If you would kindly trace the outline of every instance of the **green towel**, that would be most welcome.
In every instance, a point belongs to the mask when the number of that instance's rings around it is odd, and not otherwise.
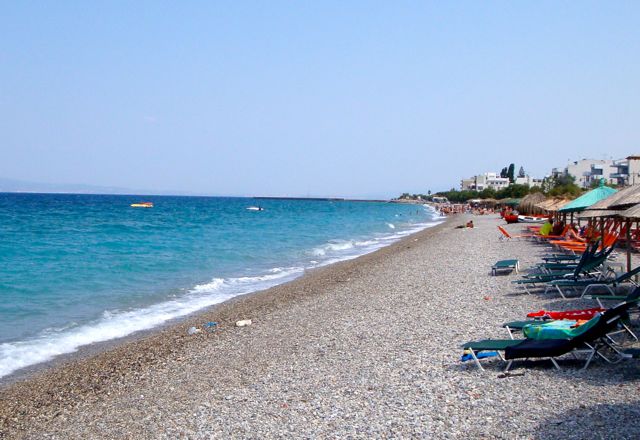
[[[548,339],[571,339],[581,334],[590,328],[598,322],[600,315],[598,315],[580,326],[576,327],[577,321],[573,320],[559,320],[546,323],[533,323],[524,326],[522,330],[525,337],[529,339],[541,340]]]

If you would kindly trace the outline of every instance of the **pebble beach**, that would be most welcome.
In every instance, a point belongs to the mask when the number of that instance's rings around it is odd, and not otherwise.
[[[300,278],[271,289],[239,297],[157,331],[122,342],[97,353],[76,356],[23,378],[6,382],[0,389],[0,438],[476,438],[529,439],[640,438],[640,362],[629,359],[613,366],[597,360],[586,370],[580,370],[581,363],[566,360],[558,372],[549,361],[515,363],[512,371],[521,375],[501,377],[503,366],[497,359],[485,362],[482,372],[471,362],[460,363],[463,342],[477,339],[509,337],[501,323],[524,318],[529,311],[594,307],[594,301],[560,298],[557,294],[525,293],[511,284],[518,274],[491,276],[490,266],[498,260],[517,258],[523,270],[538,262],[548,248],[525,241],[501,241],[495,225],[502,224],[497,215],[475,216],[454,215],[442,224],[417,233],[373,253],[308,272]],[[219,322],[217,330],[188,334],[187,329],[211,321]],[[252,325],[236,328],[234,322],[251,318]],[[509,232],[518,233],[523,225],[507,225]],[[473,219],[474,229],[455,227]]]

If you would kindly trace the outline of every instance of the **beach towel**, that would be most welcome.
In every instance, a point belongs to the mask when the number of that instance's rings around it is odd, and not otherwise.
[[[595,308],[560,311],[548,311],[542,310],[535,312],[528,313],[526,317],[535,318],[542,318],[558,320],[591,320],[597,313],[601,313],[605,311],[605,309],[600,307]]]
[[[571,339],[583,333],[596,324],[599,319],[599,314],[598,316],[588,321],[563,320],[550,322],[525,325],[522,330],[524,336],[528,339],[540,340],[553,339]]]

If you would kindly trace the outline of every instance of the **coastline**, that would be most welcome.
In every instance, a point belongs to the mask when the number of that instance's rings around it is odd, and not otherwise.
[[[183,331],[192,326],[202,329],[203,324],[212,321],[224,324],[217,319],[198,318],[209,314],[213,310],[226,304],[231,304],[237,299],[256,294],[261,294],[295,281],[317,271],[363,257],[400,243],[409,237],[435,227],[447,221],[448,217],[436,217],[422,229],[403,236],[398,237],[390,243],[357,256],[338,257],[339,260],[319,265],[315,267],[305,269],[301,275],[270,287],[261,287],[256,290],[234,296],[219,303],[214,304],[183,316],[176,317],[154,327],[142,330],[138,330],[124,336],[79,346],[75,351],[62,353],[49,360],[24,367],[5,376],[0,378],[0,392],[11,385],[23,381],[28,380],[40,373],[65,367],[68,363],[83,360],[103,353],[131,342],[136,342],[166,330],[170,331],[186,323],[191,323]],[[232,325],[235,321],[227,323]]]
[[[32,438],[172,438],[371,437],[496,438],[633,438],[638,436],[640,367],[633,361],[610,365],[598,361],[582,372],[569,359],[558,372],[547,363],[520,365],[515,369],[525,375],[500,379],[501,365],[489,361],[483,373],[470,363],[460,363],[460,344],[471,339],[508,337],[500,323],[522,317],[530,310],[571,308],[592,305],[584,300],[564,301],[553,295],[525,294],[511,287],[515,275],[491,276],[489,268],[497,259],[518,258],[524,268],[538,261],[545,248],[525,242],[499,242],[496,216],[473,216],[475,229],[455,229],[472,216],[466,214],[449,217],[444,223],[408,236],[394,244],[357,258],[320,268],[288,283],[233,299],[168,328],[85,359],[77,359],[0,390],[0,436]],[[187,327],[211,320],[222,322],[221,331],[187,336]],[[253,326],[238,328],[232,324],[239,319],[253,319]],[[522,225],[508,225],[507,229],[516,234]]]
[[[140,331],[122,338],[96,343],[81,347],[75,352],[61,355],[50,361],[27,367],[0,379],[0,434],[11,424],[6,421],[12,414],[29,412],[21,402],[26,396],[34,407],[41,408],[81,396],[100,394],[109,383],[127,378],[167,357],[176,356],[198,342],[217,336],[233,328],[237,320],[254,317],[279,307],[285,307],[287,303],[315,293],[309,286],[325,285],[329,283],[341,283],[339,277],[370,259],[382,259],[385,254],[403,246],[417,237],[429,236],[449,223],[453,217],[446,217],[435,225],[406,236],[389,245],[358,257],[307,270],[302,276],[267,289],[242,294],[189,315],[172,320],[156,328]],[[187,335],[187,328],[194,326],[200,328],[202,324],[211,321],[218,323],[218,330],[213,334],[204,332],[196,335]],[[58,396],[52,403],[50,395]]]

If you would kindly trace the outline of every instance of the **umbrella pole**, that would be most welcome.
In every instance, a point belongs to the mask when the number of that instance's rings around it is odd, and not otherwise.
[[[570,223],[573,224],[574,218],[574,214],[575,213],[571,212],[570,217]],[[566,224],[566,221],[565,222]]]
[[[627,272],[631,272],[631,227],[632,223],[629,219],[626,222],[626,245],[627,251],[626,256],[627,268]]]

